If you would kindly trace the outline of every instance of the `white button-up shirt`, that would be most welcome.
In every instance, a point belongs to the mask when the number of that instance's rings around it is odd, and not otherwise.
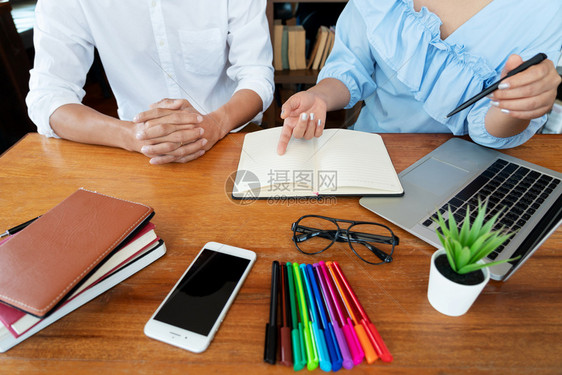
[[[237,90],[251,89],[261,97],[264,111],[271,104],[274,89],[271,45],[268,25],[265,13],[266,0],[250,0],[240,1],[216,0],[39,0],[36,9],[36,22],[34,30],[35,60],[30,79],[30,91],[26,99],[30,117],[43,135],[57,137],[49,125],[49,117],[61,105],[81,102],[85,94],[83,88],[86,76],[93,60],[94,46],[98,49],[107,77],[117,101],[119,119],[131,121],[136,114],[149,109],[149,105],[165,98],[185,98],[201,113],[206,114],[225,104]]]

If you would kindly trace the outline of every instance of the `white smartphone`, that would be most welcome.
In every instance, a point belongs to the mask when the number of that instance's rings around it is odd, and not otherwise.
[[[208,242],[203,248],[146,324],[143,331],[147,336],[190,351],[198,353],[203,352],[208,347],[242,285],[256,259],[256,254],[252,251],[213,242]]]

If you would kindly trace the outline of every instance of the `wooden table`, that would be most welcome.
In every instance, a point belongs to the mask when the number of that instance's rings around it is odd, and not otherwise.
[[[359,206],[357,198],[339,198],[335,201],[274,204],[263,200],[246,205],[231,201],[225,192],[225,182],[236,169],[244,134],[231,134],[199,160],[182,165],[151,166],[143,155],[106,147],[91,146],[29,134],[0,158],[0,229],[5,229],[43,213],[80,187],[151,205],[157,213],[153,220],[168,249],[165,256],[129,279],[0,356],[0,373],[8,374],[42,372],[57,373],[135,374],[210,373],[293,373],[291,368],[263,363],[264,331],[269,312],[270,274],[272,260],[311,263],[324,260],[338,260],[394,357],[393,363],[362,364],[350,371],[397,374],[562,373],[562,258],[559,253],[562,241],[562,230],[558,229],[520,270],[505,283],[491,281],[466,315],[454,318],[441,315],[430,306],[426,298],[430,256],[435,249],[396,227],[401,240],[392,263],[378,267],[362,263],[343,244],[313,257],[298,254],[291,240],[290,224],[304,214],[318,214],[340,218],[384,222],[381,218]],[[204,244],[210,240],[255,250],[258,260],[210,347],[204,354],[194,354],[147,338],[143,333],[144,324]],[[408,135],[388,134],[383,137],[396,168],[400,171],[448,139],[448,135]],[[561,136],[538,135],[526,144],[505,152],[562,172]]]

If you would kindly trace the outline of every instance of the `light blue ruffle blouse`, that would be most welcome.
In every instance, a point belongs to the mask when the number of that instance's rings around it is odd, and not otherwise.
[[[476,142],[489,147],[500,148],[514,147],[527,141],[546,122],[546,116],[533,120],[525,131],[510,138],[496,138],[485,130],[484,118],[490,106],[490,100],[486,98],[448,119],[446,115],[459,105],[498,79],[508,57],[516,52],[525,60],[540,52],[546,53],[551,60],[558,61],[562,44],[562,1],[544,0],[495,0],[462,25],[443,41],[440,36],[441,19],[423,7],[419,13],[413,9],[413,0],[350,0],[337,22],[335,44],[325,66],[319,74],[318,81],[329,77],[338,79],[346,85],[352,97],[346,108],[350,108],[363,99],[365,104],[353,128],[360,131],[377,132],[408,132],[468,134]]]

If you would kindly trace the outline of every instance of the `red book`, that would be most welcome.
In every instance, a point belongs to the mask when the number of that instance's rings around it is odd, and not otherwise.
[[[42,319],[56,309],[77,287],[124,243],[149,221],[153,214],[151,207],[83,189],[79,189],[0,246],[0,301]]]
[[[129,241],[114,253],[96,270],[67,298],[59,308],[71,301],[86,290],[91,288],[109,276],[152,249],[157,245],[159,239],[154,230],[155,226],[149,222]],[[36,317],[6,304],[0,303],[0,320],[15,338],[19,337],[36,324],[41,321],[41,318]],[[9,237],[0,243],[7,241],[11,238]],[[0,332],[2,331],[0,326]]]

